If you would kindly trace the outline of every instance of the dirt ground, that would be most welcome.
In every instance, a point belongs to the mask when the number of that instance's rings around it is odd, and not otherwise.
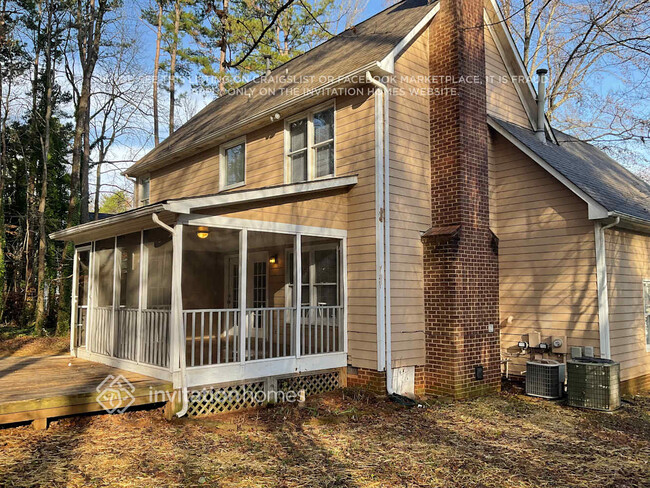
[[[27,426],[0,429],[0,486],[83,486],[164,487],[169,486],[324,487],[650,487],[650,396],[629,397],[620,410],[612,414],[572,409],[560,403],[533,399],[511,391],[476,400],[450,403],[434,402],[422,408],[405,408],[357,390],[345,390],[310,398],[303,406],[283,404],[230,415],[165,421],[160,409],[113,415],[79,417],[54,421],[48,431],[38,432]]]

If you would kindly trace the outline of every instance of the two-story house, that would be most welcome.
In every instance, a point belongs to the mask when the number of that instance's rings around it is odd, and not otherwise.
[[[233,92],[216,99],[127,171],[137,182],[137,209],[56,232],[53,238],[73,241],[76,245],[71,349],[76,356],[172,381],[177,389],[247,385],[261,389],[301,375],[304,382],[343,382],[389,392],[469,396],[497,389],[503,373],[522,375],[531,353],[566,360],[571,347],[593,348],[595,355],[621,360],[623,380],[630,388],[650,379],[650,187],[597,149],[552,129],[498,8],[492,0],[404,0]],[[539,336],[539,342],[561,344],[545,352],[518,345]]]

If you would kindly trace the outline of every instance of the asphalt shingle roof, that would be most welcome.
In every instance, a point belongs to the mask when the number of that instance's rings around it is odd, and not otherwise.
[[[260,84],[254,81],[245,86],[247,93],[240,91],[217,98],[131,167],[127,172],[152,161],[164,159],[171,151],[181,151],[245,119],[267,111],[298,96],[305,91],[321,88],[329,80],[343,77],[374,62],[382,61],[434,6],[436,2],[429,4],[427,0],[405,0],[386,9],[367,20],[345,31],[303,54],[274,69],[271,74],[271,80]]]
[[[601,150],[591,145],[560,131],[554,130],[558,143],[557,145],[547,139],[546,145],[538,139],[534,131],[491,116],[493,121],[540,157],[608,211],[644,220],[650,222],[650,185],[615,161]]]

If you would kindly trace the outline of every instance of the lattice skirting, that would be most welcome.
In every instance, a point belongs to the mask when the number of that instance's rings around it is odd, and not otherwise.
[[[225,413],[263,405],[269,400],[289,398],[288,393],[295,392],[299,398],[334,390],[342,385],[341,370],[332,370],[305,375],[284,377],[275,377],[242,383],[207,387],[195,391],[189,398],[188,416],[192,417]]]

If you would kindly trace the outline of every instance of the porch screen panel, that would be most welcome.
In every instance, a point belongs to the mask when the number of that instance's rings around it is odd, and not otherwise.
[[[183,312],[186,342],[186,359],[188,367],[196,367],[230,363],[239,361],[241,311],[239,302],[240,276],[240,230],[222,229],[184,225],[182,281]]]
[[[116,309],[116,315],[114,341],[114,357],[137,361],[137,337],[139,306],[140,268],[140,258],[141,232],[130,234],[117,237],[117,268]]]
[[[301,330],[301,351],[303,355],[330,353],[343,351],[344,323],[341,253],[341,241],[337,239],[307,236],[303,236],[301,246],[303,253],[302,265],[303,275],[302,285]]]
[[[260,232],[249,230],[248,235],[246,324],[247,322],[246,353],[246,360],[257,360],[289,356],[294,355],[295,311],[290,297],[292,292],[287,277],[287,270],[291,268],[289,255],[294,243],[294,235]]]
[[[93,330],[91,334],[91,341],[90,348],[92,352],[108,355],[112,354],[113,310],[114,270],[114,256],[115,238],[111,238],[95,242],[93,280],[95,287],[95,298],[93,310]]]
[[[157,228],[144,231],[143,240],[144,253],[142,302],[140,330],[140,362],[162,367],[169,368],[170,340],[172,260],[172,238],[170,233],[163,229]]]

